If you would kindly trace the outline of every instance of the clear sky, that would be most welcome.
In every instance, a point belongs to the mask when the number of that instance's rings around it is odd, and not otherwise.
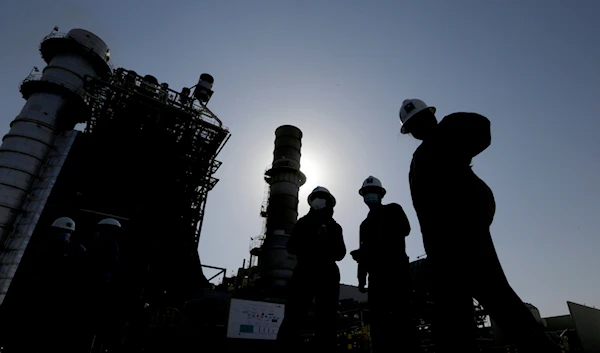
[[[209,106],[231,130],[232,137],[219,157],[224,163],[218,173],[219,183],[209,196],[199,250],[203,263],[236,270],[248,256],[249,239],[261,233],[260,207],[264,193],[263,172],[272,159],[274,131],[281,124],[294,124],[304,131],[302,164],[309,180],[300,193],[300,215],[307,213],[306,195],[317,185],[329,187],[339,201],[334,216],[342,226],[348,250],[358,247],[358,226],[368,211],[357,191],[365,177],[373,175],[381,179],[388,191],[385,201],[403,204],[414,229],[407,241],[407,251],[412,260],[424,252],[419,228],[410,197],[407,177],[410,160],[419,142],[399,133],[398,111],[403,98],[420,98],[437,107],[440,117],[456,111],[475,111],[492,119],[493,145],[474,160],[474,170],[494,189],[498,208],[492,231],[498,253],[510,282],[522,299],[536,305],[544,316],[567,314],[566,300],[600,307],[599,256],[600,203],[598,154],[600,63],[598,18],[600,3],[592,0],[572,2],[554,0],[510,1],[336,1],[236,0],[209,1],[64,1],[8,1],[0,12],[1,46],[0,65],[0,133],[4,134],[24,103],[17,87],[35,65],[43,67],[37,44],[57,24],[62,31],[82,27],[102,37],[111,49],[114,65],[153,75],[175,89],[193,85],[203,71],[215,76],[214,95]],[[356,265],[348,255],[340,264],[343,283],[356,284]]]

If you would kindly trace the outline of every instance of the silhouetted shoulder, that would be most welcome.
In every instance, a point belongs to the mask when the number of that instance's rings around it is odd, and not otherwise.
[[[457,112],[444,117],[440,122],[438,126],[447,141],[452,141],[452,144],[468,154],[470,157],[474,157],[489,147],[491,143],[491,124],[489,119],[482,115],[477,113]]]
[[[331,220],[331,224],[335,227],[334,228],[340,231],[342,231],[342,228],[340,224],[335,221],[336,220],[332,218]]]
[[[388,209],[389,210],[395,212],[404,212],[402,206],[397,203],[389,203],[391,204],[387,204],[386,206]]]
[[[457,112],[450,114],[445,117],[440,121],[440,125],[449,124],[456,124],[461,125],[459,124],[469,125],[474,124],[472,123],[479,124],[490,125],[490,120],[486,117],[480,114],[471,112]]]
[[[386,205],[386,213],[388,217],[393,217],[393,221],[394,221],[396,225],[396,229],[399,233],[401,235],[405,237],[408,236],[411,230],[410,223],[403,209],[399,204],[395,203],[391,203]]]
[[[364,227],[365,226],[367,222],[367,218],[366,218],[361,222],[360,227]]]
[[[296,224],[297,226],[297,224],[305,222],[305,218],[306,216],[307,215],[303,216],[297,219]]]

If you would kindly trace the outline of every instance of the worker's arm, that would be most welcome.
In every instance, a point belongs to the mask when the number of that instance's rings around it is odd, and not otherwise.
[[[300,250],[300,243],[302,242],[303,224],[303,220],[302,218],[297,221],[291,232],[290,237],[286,245],[286,248],[289,254],[293,255],[297,255]]]
[[[409,235],[411,231],[410,223],[401,205],[396,203],[392,203],[387,207],[390,207],[392,212],[388,213],[389,217],[393,217],[395,223],[397,228],[396,230],[398,235],[402,237],[405,237]]]
[[[359,232],[359,241],[360,243],[358,253],[358,259],[357,276],[359,284],[359,289],[364,288],[367,283],[367,269],[366,262],[364,258],[363,241],[364,237],[363,236],[364,231],[363,230],[363,225],[361,224]]]
[[[343,236],[343,231],[341,226],[334,221],[333,222],[334,226],[333,227],[333,235],[332,233],[334,247],[333,252],[335,261],[341,261],[345,257],[347,249],[346,248]]]
[[[440,121],[439,127],[446,131],[445,136],[448,140],[446,144],[448,148],[452,148],[471,158],[476,156],[491,145],[491,125],[490,120],[482,115],[476,113],[458,112],[447,116]]]

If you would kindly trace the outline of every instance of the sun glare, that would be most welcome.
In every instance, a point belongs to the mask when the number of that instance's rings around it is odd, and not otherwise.
[[[316,185],[320,183],[322,175],[319,163],[313,158],[303,156],[301,160],[301,171],[306,175],[307,179],[307,185]]]

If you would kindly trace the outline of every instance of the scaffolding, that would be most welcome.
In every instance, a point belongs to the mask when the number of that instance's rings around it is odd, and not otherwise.
[[[261,233],[257,236],[250,238],[250,244],[249,249],[250,253],[249,268],[253,267],[258,265],[258,255],[266,237],[266,233],[267,229],[266,224],[267,223],[269,198],[270,194],[270,185],[265,182],[263,197],[263,202],[262,200],[260,215],[263,219]],[[268,170],[269,168],[265,169]]]
[[[169,165],[171,166],[169,183],[173,183],[178,195],[183,198],[178,200],[178,205],[185,205],[180,218],[194,229],[194,240],[198,244],[208,192],[214,188],[218,181],[214,176],[221,164],[216,157],[231,135],[219,119],[206,107],[206,103],[201,103],[185,94],[185,88],[181,93],[170,89],[166,83],[160,84],[151,76],[142,77],[134,71],[118,68],[108,80],[86,77],[87,102],[91,112],[90,117],[86,124],[85,133],[102,138],[120,133],[136,145],[141,140],[159,145],[161,149],[168,150]]]

